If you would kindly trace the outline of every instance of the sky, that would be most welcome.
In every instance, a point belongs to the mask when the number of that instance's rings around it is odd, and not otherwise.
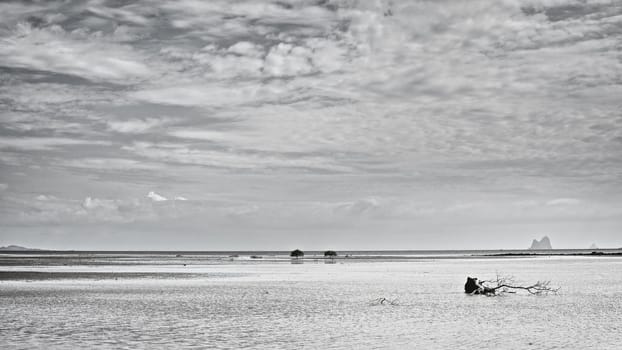
[[[622,247],[622,2],[615,0],[478,0],[392,1],[318,0],[290,1],[182,0],[110,1],[5,1],[0,4],[0,245],[16,244],[46,249],[266,250],[311,249],[526,249],[533,239],[548,235],[554,248]]]

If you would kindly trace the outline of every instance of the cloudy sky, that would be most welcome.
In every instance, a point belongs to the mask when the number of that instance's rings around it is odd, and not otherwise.
[[[533,238],[549,235],[555,248],[586,248],[593,242],[602,247],[622,247],[622,3],[618,0],[499,0],[371,1],[342,0],[267,1],[250,0],[112,1],[9,1],[0,3],[0,245],[13,244],[55,249],[193,249],[433,249],[526,248]]]

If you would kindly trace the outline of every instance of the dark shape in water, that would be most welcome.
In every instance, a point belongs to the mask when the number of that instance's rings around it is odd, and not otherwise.
[[[495,289],[486,287],[482,285],[479,283],[477,278],[467,277],[467,280],[465,284],[465,293],[469,294],[482,295],[486,295],[495,294]]]
[[[291,257],[299,258],[304,256],[304,252],[298,249],[294,249],[290,254]]]
[[[550,287],[550,281],[537,281],[536,283],[529,285],[524,285],[514,284],[512,276],[503,276],[497,275],[496,280],[490,281],[479,281],[477,278],[467,277],[467,281],[465,284],[465,292],[472,295],[476,294],[481,295],[496,295],[498,289],[500,294],[507,293],[515,293],[519,290],[523,290],[533,295],[546,295],[550,293],[555,294],[561,289],[558,287]],[[491,287],[486,286],[484,283],[492,285]]]
[[[333,258],[337,256],[338,255],[335,251],[331,250],[328,250],[324,252],[324,257],[329,257]]]

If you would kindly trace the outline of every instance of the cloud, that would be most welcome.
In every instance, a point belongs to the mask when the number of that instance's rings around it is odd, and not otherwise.
[[[236,138],[236,135],[232,133],[226,133],[218,131],[206,130],[178,130],[169,132],[169,135],[180,138],[184,138],[197,140],[216,141],[224,141],[232,138]]]
[[[122,149],[136,155],[156,161],[177,164],[198,165],[228,169],[236,169],[259,170],[279,168],[309,170],[311,169],[324,172],[348,172],[352,170],[348,167],[336,164],[326,157],[314,155],[305,155],[289,156],[285,154],[281,154],[266,152],[238,152],[234,150],[221,150],[194,148],[181,144],[174,143],[160,144],[137,142],[130,146],[126,146]]]
[[[152,191],[148,193],[147,198],[149,198],[153,201],[156,202],[167,201],[168,199]]]
[[[308,74],[314,71],[312,64],[310,63],[312,52],[309,48],[283,43],[279,43],[279,44],[271,48],[266,57],[264,69],[268,74],[275,76],[290,76],[295,75]]]
[[[153,118],[147,118],[145,119],[139,119],[121,120],[109,121],[108,126],[110,130],[122,133],[144,133],[154,128],[164,125],[166,122],[165,120]]]
[[[251,42],[245,41],[240,41],[230,46],[227,50],[228,52],[240,55],[240,56],[261,57],[264,55],[264,50],[262,46]]]
[[[0,216],[7,225],[59,224],[68,225],[84,225],[96,223],[108,224],[113,223],[142,223],[176,218],[191,215],[206,211],[209,207],[204,203],[177,199],[174,204],[173,201],[161,201],[156,206],[153,199],[148,200],[127,196],[120,198],[103,198],[90,196],[80,199],[69,198],[46,195],[40,195],[34,198],[27,199],[14,196],[3,197],[4,206],[0,212]],[[20,214],[11,213],[11,210],[18,210]]]
[[[61,27],[56,25],[46,28],[35,28],[25,23],[18,23],[9,39],[5,39],[5,45],[0,46],[0,56],[5,64],[18,67],[50,71],[78,76],[98,81],[112,81],[118,83],[123,83],[127,81],[146,77],[151,74],[152,70],[142,63],[144,58],[137,54],[128,47],[106,41],[96,34],[78,30],[71,32],[67,32]]]
[[[622,168],[620,103],[622,70],[619,52],[621,8],[608,1],[545,0],[471,1],[308,1],[280,2],[183,0],[173,3],[156,0],[149,4],[91,1],[76,3],[48,2],[8,2],[0,4],[0,96],[0,154],[2,182],[11,183],[0,206],[0,216],[34,222],[77,223],[159,221],[197,213],[214,221],[214,228],[265,227],[268,233],[296,227],[349,228],[357,232],[419,227],[420,222],[446,224],[440,232],[459,232],[465,225],[448,228],[451,222],[545,222],[552,220],[609,220],[618,215]],[[159,187],[171,192],[170,200],[156,202],[143,194]],[[38,202],[31,193],[55,193],[56,199]],[[186,202],[174,193],[199,193]]]
[[[146,170],[150,171],[162,169],[162,166],[158,164],[150,163],[133,159],[117,158],[83,158],[81,159],[76,159],[64,161],[60,164],[67,167],[95,170],[123,170],[127,171],[142,170]]]
[[[269,100],[276,99],[280,95],[284,94],[284,90],[282,84],[277,84],[270,86],[263,86],[255,84],[243,84],[239,83],[233,84],[224,83],[219,85],[202,84],[180,85],[172,87],[154,88],[149,88],[130,93],[130,97],[142,101],[154,103],[184,106],[199,106],[210,107],[254,103],[260,100],[268,99]]]
[[[550,206],[567,205],[576,205],[581,203],[581,200],[573,198],[559,198],[551,200],[550,200],[546,202],[546,205]]]
[[[338,212],[344,212],[350,215],[354,215],[358,216],[362,215],[366,215],[376,210],[380,207],[380,202],[377,198],[371,197],[373,198],[367,198],[345,203],[341,203],[337,205],[336,210]]]
[[[159,216],[148,206],[136,199],[129,198],[123,199],[115,199],[99,198],[87,196],[82,202],[80,207],[74,206],[73,201],[58,206],[66,206],[65,212],[57,220],[79,223],[89,222],[108,223],[127,223],[148,220],[153,220]]]
[[[113,210],[117,210],[118,206],[114,201],[110,200],[104,200],[96,198],[88,197],[86,197],[83,202],[82,205],[84,208],[88,210],[101,208],[106,209]]]
[[[86,145],[90,144],[93,145],[106,145],[110,143],[106,141],[88,140],[73,139],[60,137],[56,138],[44,137],[4,137],[0,136],[0,149],[31,150],[48,150],[64,146]]]

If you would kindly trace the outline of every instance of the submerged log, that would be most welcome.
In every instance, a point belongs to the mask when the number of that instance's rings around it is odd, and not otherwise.
[[[534,295],[545,295],[551,293],[555,294],[561,289],[558,287],[550,287],[550,281],[538,281],[531,285],[518,285],[514,283],[513,277],[505,277],[497,275],[496,280],[488,281],[480,281],[476,278],[468,277],[464,287],[467,294],[482,295],[491,295],[507,293],[515,293],[519,290],[522,290]]]
[[[495,294],[495,289],[493,288],[486,287],[479,283],[478,279],[477,278],[467,277],[467,280],[464,287],[465,289],[465,293],[469,294],[473,294],[480,295],[478,294],[487,295]]]

